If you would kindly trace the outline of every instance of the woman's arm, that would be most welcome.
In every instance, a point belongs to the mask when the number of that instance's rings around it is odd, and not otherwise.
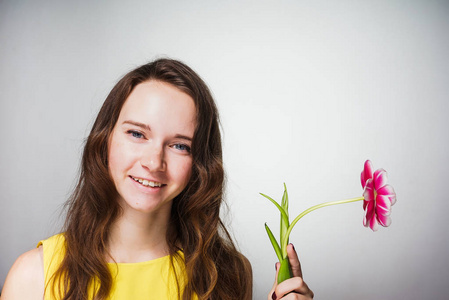
[[[292,244],[287,245],[287,252],[292,270],[293,276],[292,278],[286,280],[279,284],[277,284],[277,278],[279,270],[279,263],[276,264],[276,276],[274,285],[268,296],[268,300],[277,299],[292,299],[304,300],[313,299],[314,294],[309,288],[302,278],[302,272],[300,263],[296,252]]]
[[[1,300],[32,300],[37,299],[42,300],[44,296],[44,278],[43,255],[43,250],[41,245],[40,247],[29,251],[21,255],[14,263],[7,276],[2,292]]]

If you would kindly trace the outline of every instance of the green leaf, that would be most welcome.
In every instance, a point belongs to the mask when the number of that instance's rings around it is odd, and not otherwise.
[[[266,223],[265,224],[265,228],[269,237],[269,238],[274,249],[279,260],[280,262],[282,259],[282,255],[280,247],[278,243],[270,229]]]
[[[288,207],[289,205],[288,200],[288,196],[286,184],[284,182],[284,191],[282,199],[282,205],[281,205],[284,209],[287,213],[288,211]]]
[[[286,218],[288,221],[288,215],[286,211],[274,200],[270,197],[262,193],[259,193],[263,196],[269,200],[278,208],[281,213],[282,217]]]
[[[282,208],[283,208],[286,213],[287,217],[286,218],[281,215],[280,222],[280,235],[281,245],[285,244],[286,239],[288,245],[288,236],[286,236],[286,235],[289,225],[288,203],[288,196],[287,189],[285,183],[284,184],[284,191],[281,203]],[[282,249],[284,255],[285,253],[286,255],[286,249]]]

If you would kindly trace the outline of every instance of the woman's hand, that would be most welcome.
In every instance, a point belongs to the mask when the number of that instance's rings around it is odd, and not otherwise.
[[[314,294],[303,280],[302,277],[301,265],[296,252],[292,244],[287,245],[287,252],[289,260],[290,265],[292,270],[293,276],[292,278],[286,280],[279,284],[277,284],[277,278],[279,270],[280,262],[276,263],[276,276],[275,281],[273,287],[268,295],[268,300],[281,299],[286,299],[284,300],[293,299],[304,300],[309,299],[313,299]]]

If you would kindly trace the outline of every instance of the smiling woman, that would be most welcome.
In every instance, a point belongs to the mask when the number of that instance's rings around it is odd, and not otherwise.
[[[67,204],[67,217],[62,233],[40,242],[37,248],[22,255],[12,267],[5,284],[1,299],[134,299],[251,299],[252,277],[249,262],[236,249],[219,216],[222,200],[224,173],[222,164],[221,141],[217,109],[207,86],[195,72],[183,63],[168,59],[161,59],[140,67],[125,75],[110,92],[98,115],[85,145],[78,184]]]

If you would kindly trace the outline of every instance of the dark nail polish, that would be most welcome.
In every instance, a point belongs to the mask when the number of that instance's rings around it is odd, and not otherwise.
[[[291,242],[290,244],[292,245],[293,250],[295,250],[296,251],[294,246]]]
[[[276,292],[273,292],[272,297],[273,300],[276,300],[277,298],[276,294],[274,293]]]

